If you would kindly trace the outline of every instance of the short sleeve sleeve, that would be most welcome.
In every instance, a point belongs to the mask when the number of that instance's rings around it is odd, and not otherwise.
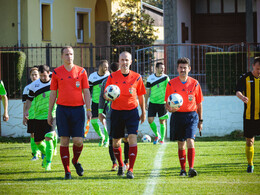
[[[57,90],[58,88],[58,81],[56,72],[54,71],[52,75],[51,81],[50,90]]]
[[[82,77],[82,85],[83,89],[89,88],[89,83],[86,70],[84,69],[83,68]]]
[[[140,96],[146,94],[146,90],[141,76],[140,76],[137,81],[138,81],[137,90],[137,95]]]

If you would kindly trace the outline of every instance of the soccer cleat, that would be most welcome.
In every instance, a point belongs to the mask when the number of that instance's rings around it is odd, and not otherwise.
[[[103,147],[108,147],[109,146],[109,142],[104,142]]]
[[[153,144],[157,144],[159,139],[158,135],[157,137],[155,137]]]
[[[46,163],[45,170],[46,171],[51,171],[51,163]]]
[[[35,161],[39,159],[37,155],[36,155],[32,157],[31,161]]]
[[[71,178],[71,174],[72,173],[68,172],[66,173],[65,174],[64,180],[65,179],[66,180],[70,180]]]
[[[39,158],[41,158],[41,152],[39,150],[36,152],[36,156]]]
[[[125,171],[129,169],[129,163],[125,163],[124,165],[124,169]]]
[[[253,166],[249,165],[248,164],[247,171],[249,173],[253,173],[254,169],[254,166],[252,165]]]
[[[84,171],[80,163],[78,162],[74,164],[72,163],[74,166],[78,175],[81,176],[83,176],[84,172]]]
[[[192,168],[191,167],[188,173],[188,176],[191,177],[197,176],[198,174],[196,170]]]
[[[185,170],[181,170],[179,177],[180,176],[187,176],[187,174]]]
[[[161,140],[159,141],[160,145],[163,145],[164,143],[165,142]]]
[[[102,147],[104,143],[104,139],[106,138],[102,137],[101,137],[99,141],[99,147]]]
[[[128,169],[127,176],[128,179],[133,179],[134,177],[133,172],[129,170]]]
[[[46,156],[42,154],[42,159],[43,159],[42,163],[42,167],[45,168],[46,166],[46,162],[47,164],[46,160]]]
[[[117,164],[113,164],[112,169],[111,167],[111,171],[116,171],[117,169]]]
[[[124,172],[124,167],[120,167],[119,165],[118,170],[118,171],[117,175],[120,176],[124,176],[125,175]]]

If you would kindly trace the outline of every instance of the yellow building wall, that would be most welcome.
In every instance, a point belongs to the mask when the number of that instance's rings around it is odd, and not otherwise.
[[[54,0],[52,6],[52,21],[53,28],[49,37],[50,40],[42,40],[42,32],[40,28],[40,0],[21,0],[21,42],[24,46],[43,47],[47,44],[51,44],[51,46],[62,46],[66,45],[79,46],[89,45],[91,43],[95,46],[95,21],[111,21],[111,0]],[[13,46],[17,44],[18,37],[17,24],[17,0],[0,0],[0,21],[1,29],[6,29],[0,31],[0,46]],[[75,29],[75,8],[91,8],[90,20],[91,36],[89,37],[85,37],[84,44],[77,43]],[[24,50],[28,58],[27,65],[30,67],[41,64],[46,64],[46,48],[29,48]],[[80,48],[75,50],[75,64],[86,66],[89,66],[90,56],[89,50]],[[51,51],[51,65],[54,67],[60,66],[62,62],[61,59],[60,49],[53,48]],[[93,57],[94,65],[95,63],[95,57]],[[89,21],[85,21],[87,25]],[[14,23],[14,27],[12,27],[12,23]]]
[[[17,26],[18,21],[17,20],[17,0],[0,0],[0,38],[0,46],[13,46],[17,44],[18,37]]]

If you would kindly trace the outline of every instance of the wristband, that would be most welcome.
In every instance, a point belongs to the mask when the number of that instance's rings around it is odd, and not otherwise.
[[[200,119],[199,122],[203,123],[203,119]]]
[[[89,109],[86,110],[88,111],[92,111],[90,107]]]

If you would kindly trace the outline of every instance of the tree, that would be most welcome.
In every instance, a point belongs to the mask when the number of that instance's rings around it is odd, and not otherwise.
[[[163,0],[143,0],[144,2],[159,8],[162,9],[163,9]]]
[[[153,34],[157,31],[153,28],[154,20],[147,14],[146,14],[141,10],[137,0],[126,0],[119,3],[119,9],[112,15],[111,26],[111,43],[114,45],[149,45],[153,44],[158,37]]]

